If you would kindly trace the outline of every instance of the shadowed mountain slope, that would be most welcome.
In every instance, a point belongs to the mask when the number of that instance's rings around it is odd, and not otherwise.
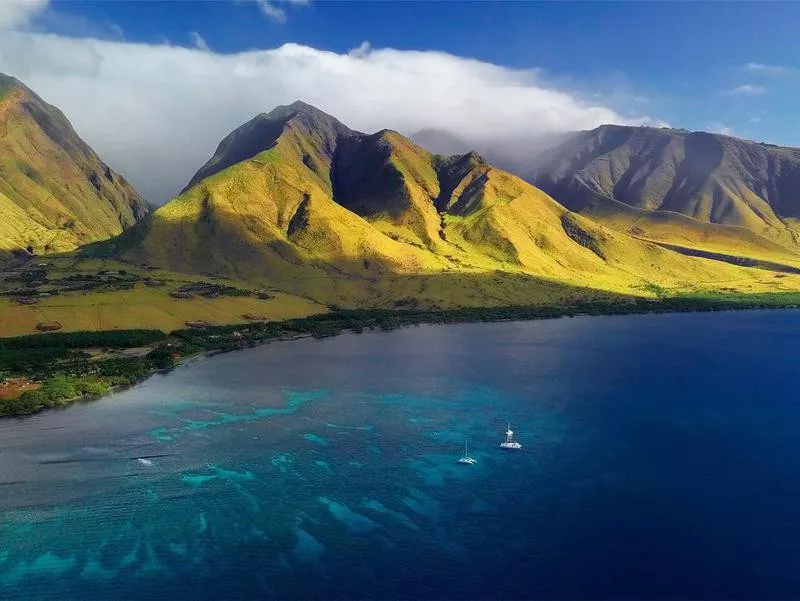
[[[255,118],[228,136],[182,194],[153,213],[144,222],[99,250],[128,260],[142,261],[175,270],[238,277],[323,300],[371,302],[353,291],[370,289],[373,300],[392,281],[422,277],[427,284],[445,287],[456,282],[482,282],[476,290],[452,290],[453,295],[503,296],[494,277],[453,277],[504,273],[525,280],[528,299],[535,300],[537,281],[626,293],[641,293],[653,286],[683,289],[690,284],[739,286],[743,289],[759,288],[770,274],[705,258],[691,257],[607,228],[569,211],[536,187],[492,166],[475,153],[447,157],[432,154],[389,129],[369,135],[351,130],[331,117],[303,103],[295,103]],[[782,284],[790,287],[795,282],[790,275]]]
[[[578,134],[540,158],[526,177],[572,210],[603,219],[612,227],[630,224],[646,237],[657,237],[659,228],[654,226],[672,219],[672,229],[692,238],[692,243],[703,244],[691,233],[700,228],[712,244],[726,244],[725,240],[739,237],[746,247],[756,242],[762,252],[771,252],[777,242],[784,253],[797,254],[800,238],[796,225],[800,212],[800,149],[786,148],[703,132],[608,125]],[[705,227],[702,223],[730,226],[722,229]],[[691,218],[693,222],[680,219],[676,214]],[[745,230],[758,236],[760,241],[747,234]],[[661,226],[660,235],[666,235]]]
[[[76,133],[60,111],[45,102],[16,79],[0,74],[0,250],[11,251],[22,249],[37,253],[70,250],[87,243],[107,239],[118,234],[144,216],[148,210],[146,205],[124,178],[109,168]]]

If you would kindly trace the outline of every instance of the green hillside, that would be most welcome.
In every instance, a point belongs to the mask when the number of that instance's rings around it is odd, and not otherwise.
[[[696,258],[571,212],[536,187],[491,166],[475,153],[451,157],[431,154],[394,131],[383,131],[370,135],[352,131],[328,115],[300,102],[256,117],[223,140],[215,154],[180,195],[119,238],[91,251],[180,272],[239,278],[328,304],[385,306],[389,302],[425,303],[440,306],[549,302],[592,291],[645,296],[655,291],[716,290],[751,292],[797,288],[799,276],[762,269],[749,269],[712,258]]]
[[[80,139],[62,113],[44,101],[17,80],[0,74],[0,254],[23,250],[39,254],[73,249],[86,243],[107,239],[120,233],[146,214],[147,206],[126,181],[101,161],[91,148]]]

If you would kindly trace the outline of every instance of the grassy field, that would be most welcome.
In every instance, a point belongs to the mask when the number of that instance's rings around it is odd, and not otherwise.
[[[30,306],[20,305],[11,297],[0,297],[0,336],[13,336],[35,333],[38,323],[56,321],[62,324],[64,331],[125,329],[132,328],[156,328],[167,331],[185,327],[187,321],[203,321],[215,325],[247,322],[245,314],[262,316],[274,321],[325,312],[326,307],[308,299],[277,291],[269,293],[273,298],[263,299],[252,296],[220,296],[216,298],[173,298],[169,293],[187,282],[200,281],[251,287],[241,282],[195,277],[158,270],[142,270],[126,264],[102,260],[77,260],[73,258],[47,258],[48,278],[56,279],[66,274],[96,274],[102,271],[123,269],[132,275],[156,278],[165,284],[160,287],[148,287],[141,281],[136,282],[131,290],[111,290],[71,292],[40,298],[37,304]]]
[[[582,213],[593,220],[610,228],[644,240],[667,243],[688,248],[779,263],[795,267],[800,267],[800,248],[792,245],[783,245],[743,227],[705,222],[677,213],[665,211],[651,212],[638,209],[619,203],[612,203],[588,209]]]
[[[285,281],[281,283],[288,291],[270,291],[272,298],[262,299],[252,296],[220,296],[216,298],[174,298],[168,293],[189,280],[221,281],[165,272],[152,272],[165,281],[164,287],[151,288],[138,281],[131,290],[76,292],[41,298],[37,305],[25,306],[8,297],[0,297],[0,336],[14,336],[35,333],[38,322],[59,321],[64,331],[156,328],[167,332],[185,327],[187,321],[203,321],[213,325],[246,323],[245,314],[258,315],[277,321],[327,312],[330,306],[345,308],[372,307],[386,309],[423,309],[450,310],[465,307],[496,307],[520,305],[565,306],[584,301],[625,302],[637,297],[651,298],[688,295],[727,300],[740,298],[744,304],[779,297],[786,299],[796,293],[796,276],[777,277],[769,271],[752,269],[747,271],[763,277],[730,282],[728,287],[707,289],[700,287],[683,290],[668,290],[655,284],[645,285],[633,295],[565,285],[557,281],[517,274],[498,272],[466,274],[439,274],[411,276],[393,276],[371,281],[336,278]],[[78,262],[75,269],[84,271],[121,265],[113,263],[83,264]],[[248,284],[226,280],[224,284]]]
[[[63,331],[96,330],[139,328],[157,328],[166,331],[184,327],[186,321],[201,320],[214,325],[237,323],[245,323],[244,314],[261,315],[273,320],[301,317],[326,311],[325,307],[306,299],[279,293],[273,299],[265,300],[251,298],[175,299],[161,291],[145,290],[80,295],[70,294],[44,300],[37,306],[22,306],[6,299],[0,300],[0,336],[15,336],[37,332],[36,325],[41,322],[57,321],[63,325]]]
[[[2,273],[6,280],[0,283],[0,335],[5,337],[36,333],[38,323],[58,321],[65,331],[156,328],[166,332],[185,327],[187,321],[201,321],[214,325],[246,323],[245,314],[262,316],[270,320],[282,320],[323,313],[334,307],[340,308],[419,309],[448,310],[473,307],[532,306],[568,306],[581,301],[625,302],[637,297],[650,298],[690,295],[722,299],[741,297],[745,303],[773,293],[791,293],[800,290],[800,276],[761,269],[736,267],[702,259],[691,259],[704,270],[716,270],[717,279],[713,283],[649,281],[641,280],[638,286],[615,286],[615,282],[586,274],[586,285],[566,284],[561,279],[530,275],[520,271],[482,270],[412,274],[393,274],[361,278],[317,272],[311,277],[282,277],[268,280],[250,281],[214,278],[142,267],[106,259],[93,259],[60,256],[31,261],[26,267]],[[66,292],[40,297],[35,305],[20,305],[9,291],[18,289],[21,284],[12,277],[46,262],[47,281],[34,290],[38,292],[56,289],[56,283],[68,277],[125,272],[130,289],[114,289],[119,283],[109,282],[94,290]],[[204,282],[240,289],[247,294],[232,296],[175,298],[169,294],[191,282]],[[146,286],[145,278],[152,278],[164,284],[158,287]],[[268,299],[258,298],[257,290],[268,290]],[[728,271],[729,279],[720,279],[721,271]],[[606,246],[615,244],[613,236],[609,236]]]

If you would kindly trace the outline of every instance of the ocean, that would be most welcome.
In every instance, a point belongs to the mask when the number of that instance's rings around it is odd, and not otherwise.
[[[800,598],[800,403],[796,394],[800,353],[799,310],[573,318],[542,321],[420,327],[278,343],[193,361],[110,397],[27,418],[0,420],[0,599],[279,599]],[[516,451],[499,449],[508,421],[523,447]],[[466,439],[476,465],[458,464]]]

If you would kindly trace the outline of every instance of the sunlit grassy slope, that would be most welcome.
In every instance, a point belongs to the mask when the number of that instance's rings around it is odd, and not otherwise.
[[[12,336],[34,333],[38,323],[57,321],[63,325],[63,331],[122,329],[131,328],[154,328],[169,331],[186,327],[186,322],[198,320],[217,325],[247,322],[242,315],[254,314],[277,320],[325,312],[325,307],[305,299],[279,293],[276,298],[264,301],[252,298],[228,297],[213,299],[174,299],[162,291],[140,289],[134,291],[82,294],[71,294],[44,300],[38,305],[30,307],[17,305],[6,299],[0,299],[0,336]]]
[[[705,222],[670,211],[649,211],[638,209],[617,203],[611,203],[585,209],[581,214],[598,223],[638,238],[733,256],[749,258],[766,261],[773,261],[791,266],[800,266],[800,249],[792,245],[784,245],[756,233],[744,227]]]
[[[176,271],[235,277],[263,284],[323,303],[344,306],[388,306],[413,303],[436,306],[562,302],[580,295],[641,295],[686,291],[754,292],[800,288],[800,276],[740,266],[716,260],[686,256],[657,244],[681,235],[702,246],[703,226],[695,220],[659,220],[601,223],[571,212],[536,187],[493,167],[474,154],[446,158],[431,154],[393,131],[369,135],[354,132],[308,105],[296,104],[261,115],[229,136],[183,194],[155,212],[148,220],[99,250],[130,261],[147,263]],[[784,253],[784,261],[794,261],[792,253],[779,244],[752,234],[749,251],[768,255]],[[712,245],[716,250],[737,246],[736,229],[728,227]],[[644,233],[632,229],[645,222]]]
[[[86,243],[105,239],[118,234],[146,213],[146,205],[122,177],[109,168],[77,135],[61,112],[46,103],[18,81],[0,74],[0,252],[28,248],[37,253],[69,250]]]
[[[197,281],[201,278],[167,271],[137,268],[128,264],[105,260],[78,259],[70,257],[47,257],[48,277],[53,278],[99,273],[103,270],[123,269],[132,274],[157,279],[165,284],[161,287],[148,287],[141,281],[137,282],[132,290],[73,292],[42,298],[33,306],[20,305],[9,297],[0,297],[0,336],[10,336],[34,333],[38,323],[57,321],[63,326],[63,331],[122,329],[131,328],[156,328],[168,331],[186,327],[186,321],[202,321],[216,325],[247,322],[245,315],[261,316],[273,320],[304,316],[328,311],[326,307],[308,299],[279,292],[271,292],[272,298],[262,300],[254,296],[221,296],[210,299],[197,296],[190,298],[173,298],[169,292],[188,282]],[[251,283],[227,279],[203,278],[202,281],[248,289],[253,287]]]

